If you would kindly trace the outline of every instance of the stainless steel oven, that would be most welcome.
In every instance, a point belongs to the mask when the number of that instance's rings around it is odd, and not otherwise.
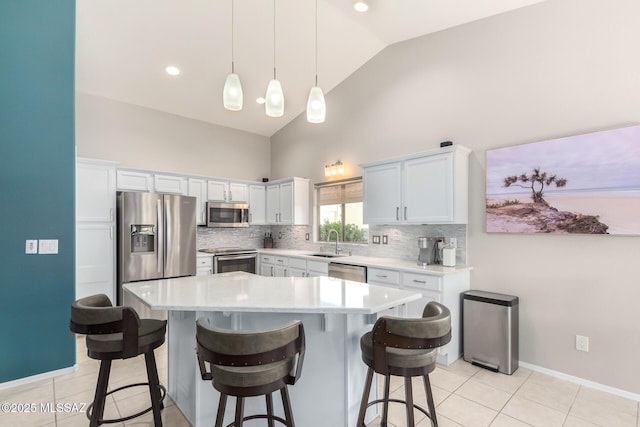
[[[254,274],[256,273],[257,250],[253,249],[245,249],[233,247],[227,247],[223,248],[203,249],[199,251],[213,254],[213,274],[220,273],[238,271],[242,271]]]

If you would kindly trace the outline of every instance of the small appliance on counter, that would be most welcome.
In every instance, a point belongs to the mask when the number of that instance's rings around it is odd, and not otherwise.
[[[456,264],[456,248],[450,244],[448,244],[443,247],[442,252],[442,265],[445,266],[454,267]]]
[[[419,253],[418,258],[418,265],[425,266],[435,264],[442,264],[441,250],[444,244],[444,237],[420,237],[418,240]]]
[[[273,248],[273,239],[271,233],[265,233],[263,248]]]

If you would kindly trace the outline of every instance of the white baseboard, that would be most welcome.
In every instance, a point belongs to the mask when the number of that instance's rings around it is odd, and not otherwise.
[[[0,383],[0,390],[3,390],[48,379],[71,373],[75,372],[77,369],[77,364],[73,366],[53,371],[43,373],[11,381]]]
[[[573,376],[557,371],[551,370],[546,368],[520,361],[519,366],[554,377],[574,383],[583,386],[595,389],[632,400],[640,402],[640,394],[637,394],[598,383],[581,378]]]

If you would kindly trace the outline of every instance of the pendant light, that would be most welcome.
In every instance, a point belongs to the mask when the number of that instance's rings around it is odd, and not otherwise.
[[[276,2],[275,0],[273,2],[273,22],[274,20],[273,30],[274,75],[272,80],[269,82],[265,98],[265,111],[268,116],[273,117],[281,117],[284,113],[284,97],[281,84],[276,77],[276,67],[275,65],[276,55]]]
[[[241,83],[239,77],[234,70],[234,0],[232,0],[231,11],[232,9],[231,18],[231,39],[232,67],[231,74],[228,75],[225,81],[223,92],[223,104],[226,109],[233,111],[238,111],[242,109],[243,103],[243,93]]]
[[[322,123],[325,121],[326,111],[326,105],[322,89],[318,85],[317,66],[318,60],[318,15],[317,0],[315,1],[315,43],[316,41],[315,50],[315,86],[312,87],[309,94],[307,105],[307,120],[311,123]]]

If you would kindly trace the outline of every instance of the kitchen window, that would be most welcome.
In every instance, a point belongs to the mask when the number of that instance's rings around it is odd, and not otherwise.
[[[340,242],[363,243],[368,243],[368,225],[363,224],[363,188],[362,177],[326,183],[316,184],[317,217],[317,235],[319,241],[326,241],[329,230],[336,229]],[[332,241],[336,240],[332,233]]]

